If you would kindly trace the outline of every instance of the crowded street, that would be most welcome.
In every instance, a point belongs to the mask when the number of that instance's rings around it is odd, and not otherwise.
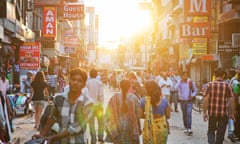
[[[0,0],[0,144],[132,144],[240,144],[240,0]]]
[[[201,114],[197,112],[193,111],[193,135],[191,136],[184,134],[183,130],[184,130],[183,126],[182,121],[181,111],[177,112],[173,112],[171,113],[171,117],[169,121],[170,125],[170,133],[169,135],[167,144],[206,144],[207,142],[207,122],[204,122]],[[20,143],[21,144],[22,144],[28,140],[32,138],[30,137],[34,135],[32,134],[38,133],[36,129],[32,128],[34,127],[34,118],[30,113],[29,115],[21,116],[21,115],[14,119],[14,123],[15,131],[13,134],[13,138],[18,139],[19,137]],[[109,99],[116,91],[114,91],[110,89],[106,86],[104,86],[104,106],[106,106]],[[223,144],[232,144],[232,142],[225,135],[225,139]],[[235,144],[240,144],[240,142],[235,142]],[[89,136],[89,133],[87,133],[86,136]]]

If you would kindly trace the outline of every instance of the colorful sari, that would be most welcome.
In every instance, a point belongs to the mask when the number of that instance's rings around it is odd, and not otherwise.
[[[122,114],[121,111],[122,100],[121,95],[120,93],[113,95],[109,102],[106,114],[107,119],[106,120],[106,125],[107,137],[106,141],[111,142],[115,144],[139,144],[140,127],[139,126],[137,113],[139,106],[136,96],[132,94],[128,94],[126,99],[127,111],[126,113]]]
[[[150,104],[151,99],[150,97],[146,97],[145,110],[145,116],[143,132],[142,131],[143,139],[143,143],[146,144],[166,144],[167,142],[168,132],[168,128],[166,118],[167,117],[163,116],[159,118],[154,119],[153,116],[152,107],[151,102]]]

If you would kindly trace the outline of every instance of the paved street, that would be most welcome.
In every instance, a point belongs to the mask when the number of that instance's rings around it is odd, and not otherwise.
[[[202,115],[196,112],[193,112],[193,126],[192,131],[193,129],[193,134],[192,136],[188,136],[183,133],[183,128],[182,121],[181,112],[175,113],[177,112],[172,112],[171,115],[171,119],[169,120],[170,126],[170,132],[171,132],[168,138],[168,144],[206,144],[207,142],[207,122],[202,121]],[[32,135],[38,132],[33,128],[34,126],[34,118],[29,115],[25,116],[23,116],[19,117],[14,120],[14,124],[15,132],[13,133],[13,137],[18,137],[20,138],[20,142],[21,144],[25,141],[31,138]],[[109,88],[105,87],[105,105],[113,93],[113,91],[108,89]],[[225,139],[224,144],[230,144],[233,143],[229,141],[225,135]],[[236,142],[236,144],[240,143],[240,142]]]

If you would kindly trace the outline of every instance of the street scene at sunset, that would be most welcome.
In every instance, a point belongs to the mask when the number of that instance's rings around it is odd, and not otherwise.
[[[225,144],[240,143],[240,4],[240,0],[0,0],[0,144],[160,144]]]

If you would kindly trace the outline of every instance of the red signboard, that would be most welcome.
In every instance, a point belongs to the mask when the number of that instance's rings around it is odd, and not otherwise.
[[[43,33],[43,37],[56,37],[56,19],[57,21],[56,8],[54,7],[44,7],[43,10],[43,27],[42,31]]]
[[[75,3],[77,4],[68,4],[64,5],[63,10],[63,17],[64,19],[75,20],[83,19],[84,17],[84,6],[83,4],[79,4]]]
[[[23,69],[38,69],[40,66],[40,43],[38,42],[27,42],[20,45],[19,55],[20,63],[20,68]]]
[[[61,0],[34,0],[34,5],[39,6],[51,6],[49,5],[53,6],[60,5],[61,4]]]
[[[203,38],[210,37],[210,23],[208,22],[196,23],[192,23],[188,22],[186,23],[181,23],[180,26],[180,37],[183,38],[188,38],[199,37]]]
[[[185,0],[185,9],[184,7],[185,11],[185,16],[210,16],[211,12],[211,0]]]

